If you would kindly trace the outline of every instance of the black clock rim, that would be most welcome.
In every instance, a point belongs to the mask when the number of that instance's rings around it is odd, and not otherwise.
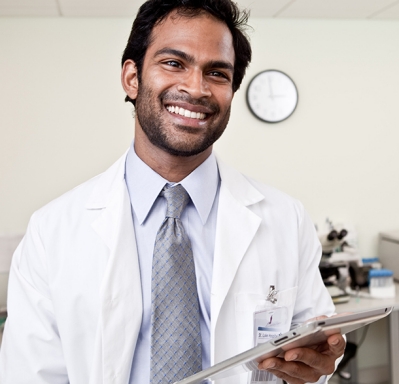
[[[270,124],[274,124],[279,123],[286,120],[293,114],[296,109],[298,105],[299,99],[299,94],[298,89],[295,83],[291,77],[286,73],[280,70],[274,69],[269,69],[256,73],[252,78],[248,84],[246,90],[246,103],[250,111],[254,117],[263,122],[269,123]],[[272,121],[264,119],[257,115],[253,110],[251,105],[249,101],[249,97],[248,95],[250,86],[255,79],[256,78],[266,72],[279,72],[281,73],[290,79],[293,84],[296,91],[297,99],[295,106],[289,115],[288,115],[284,118],[280,120]]]

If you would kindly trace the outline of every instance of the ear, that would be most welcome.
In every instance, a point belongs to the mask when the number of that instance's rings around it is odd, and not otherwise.
[[[137,98],[138,88],[138,76],[136,64],[131,60],[126,60],[123,65],[121,73],[121,80],[123,88],[127,95],[133,100]]]

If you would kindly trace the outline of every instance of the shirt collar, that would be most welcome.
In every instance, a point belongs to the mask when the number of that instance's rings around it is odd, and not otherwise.
[[[134,150],[133,143],[126,157],[125,172],[125,177],[130,197],[131,203],[140,225],[143,224],[164,185],[169,182],[153,170],[138,157]],[[199,166],[184,179],[180,182],[188,193],[200,217],[203,224],[205,224],[208,218],[219,188],[220,180],[216,159],[212,152],[211,155]],[[206,186],[206,193],[203,192]]]

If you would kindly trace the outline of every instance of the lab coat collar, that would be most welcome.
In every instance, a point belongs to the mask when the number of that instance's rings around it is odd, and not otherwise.
[[[246,207],[257,203],[264,200],[265,196],[260,192],[256,189],[246,176],[239,172],[235,169],[227,165],[216,155],[220,176],[225,187],[230,193],[235,200],[241,204]]]
[[[124,155],[120,158],[110,167],[104,172],[96,177],[97,178],[95,186],[91,195],[88,200],[86,204],[86,209],[101,209],[106,207],[116,189],[117,189],[121,182],[124,182],[124,178],[125,162],[127,150]]]

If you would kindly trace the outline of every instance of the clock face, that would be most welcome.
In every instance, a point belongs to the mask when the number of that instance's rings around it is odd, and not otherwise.
[[[290,77],[281,71],[275,70],[266,70],[256,75],[251,81],[247,89],[247,103],[252,113],[258,118],[263,121],[271,123],[276,123],[287,119],[294,111],[297,105],[298,99],[298,94],[296,86]]]

